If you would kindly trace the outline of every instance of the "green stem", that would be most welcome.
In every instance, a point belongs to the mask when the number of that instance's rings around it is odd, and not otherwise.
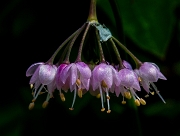
[[[119,67],[120,69],[123,68],[122,60],[120,56],[120,54],[113,40],[112,39],[111,37],[110,39],[109,39],[113,46],[113,48],[117,57],[117,59],[119,62]]]
[[[96,35],[98,43],[100,54],[100,60],[101,62],[105,62],[105,59],[103,51],[102,46],[100,42],[100,37],[99,36],[98,29],[96,29],[95,33],[96,31]]]
[[[81,58],[82,50],[86,36],[88,31],[90,27],[90,23],[87,23],[87,25],[82,38],[79,49],[78,54],[76,61],[77,62],[81,61]]]
[[[66,57],[64,61],[64,63],[69,63],[69,59],[72,47],[73,47],[74,43],[79,35],[85,27],[86,23],[85,24],[84,23],[82,27],[81,27],[73,38],[72,41],[71,41],[69,46],[67,47],[69,47],[68,51],[66,55]]]
[[[112,38],[123,50],[131,56],[131,57],[135,62],[137,68],[139,68],[141,66],[142,62],[133,55],[125,46],[114,37],[112,35]]]
[[[89,15],[87,21],[92,22],[98,23],[96,12],[96,0],[91,0],[90,4]]]

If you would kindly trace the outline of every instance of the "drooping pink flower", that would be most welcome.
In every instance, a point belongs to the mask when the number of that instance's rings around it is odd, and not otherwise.
[[[45,85],[47,86],[48,95],[46,100],[48,101],[51,96],[52,98],[52,94],[54,90],[56,87],[55,83],[55,79],[57,68],[55,65],[48,64],[42,63],[44,62],[41,62],[33,64],[27,69],[26,74],[27,77],[32,76],[30,80],[29,84],[34,86],[34,88],[33,97],[34,97],[32,101],[33,103],[37,98],[38,96],[41,92]]]
[[[165,104],[165,101],[157,89],[157,88],[153,82],[157,82],[159,78],[160,79],[167,80],[165,76],[161,73],[159,68],[156,64],[148,62],[144,62],[140,67],[139,69],[135,69],[134,71],[136,72],[139,77],[139,80],[141,84],[144,89],[148,94],[150,91],[150,86],[152,86],[152,87],[162,100]]]
[[[59,67],[56,82],[57,80],[57,86],[59,89],[65,87],[67,88],[65,89],[70,89],[71,92],[74,91],[74,97],[72,105],[70,109],[71,110],[73,110],[73,106],[76,98],[76,93],[81,94],[83,89],[88,90],[89,90],[90,80],[91,75],[91,71],[87,64],[86,64],[83,62],[79,62],[75,63],[72,63],[66,66]]]
[[[111,112],[109,102],[110,97],[109,96],[109,92],[111,87],[115,84],[115,85],[119,85],[119,80],[117,72],[114,68],[113,66],[103,63],[102,63],[98,65],[93,69],[92,73],[91,82],[92,88],[94,91],[98,89],[100,93],[101,97],[101,101],[102,107],[101,111],[104,111],[105,110],[104,106],[104,102],[103,98],[104,92],[106,95],[108,108],[107,113],[110,113]]]

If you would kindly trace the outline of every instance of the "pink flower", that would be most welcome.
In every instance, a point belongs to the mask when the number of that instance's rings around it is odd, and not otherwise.
[[[73,110],[73,106],[76,98],[76,93],[78,93],[81,98],[83,88],[84,89],[89,90],[90,79],[91,75],[91,71],[87,64],[86,64],[83,62],[78,62],[76,63],[72,63],[68,65],[64,64],[59,66],[61,67],[58,68],[58,72],[56,80],[57,85],[58,89],[64,88],[69,89],[70,89],[71,92],[74,91],[74,97],[72,105],[70,109],[71,110]]]
[[[91,82],[92,88],[95,92],[98,88],[101,96],[101,101],[102,107],[101,111],[104,111],[105,110],[104,105],[104,103],[103,96],[105,92],[106,94],[108,109],[107,113],[110,113],[111,112],[109,102],[110,97],[109,96],[109,90],[115,83],[115,85],[119,85],[119,81],[117,72],[114,68],[113,66],[105,64],[106,63],[102,63],[98,65],[93,69],[92,73]]]
[[[48,101],[51,96],[52,98],[52,94],[54,90],[56,87],[55,83],[55,79],[57,68],[55,65],[48,64],[42,63],[44,62],[41,62],[33,64],[27,69],[26,74],[27,77],[32,76],[29,83],[30,83],[30,85],[34,86],[34,88],[33,97],[34,97],[32,101],[34,104],[34,102],[37,98],[38,96],[41,92],[45,85],[47,86],[48,95],[46,101]]]

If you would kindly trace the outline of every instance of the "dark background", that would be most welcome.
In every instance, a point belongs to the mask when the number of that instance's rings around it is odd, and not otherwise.
[[[102,0],[100,3],[102,5],[97,7],[97,11],[99,22],[111,28],[117,28],[117,33],[114,29],[117,38],[125,42],[128,48],[143,61],[150,61],[158,64],[163,74],[167,77],[168,81],[159,80],[156,84],[167,103],[165,104],[159,99],[157,95],[148,97],[146,106],[135,107],[130,101],[125,105],[121,105],[121,98],[111,97],[111,104],[112,114],[101,113],[100,108],[100,100],[87,94],[81,100],[77,99],[74,111],[69,111],[68,109],[72,101],[73,94],[67,94],[67,102],[61,102],[57,93],[54,99],[50,100],[50,103],[46,109],[40,107],[46,96],[42,96],[38,98],[35,108],[31,111],[28,110],[28,106],[31,101],[31,91],[29,87],[29,79],[25,75],[27,68],[32,64],[38,62],[43,62],[47,61],[61,43],[87,20],[89,9],[89,0],[69,1],[40,1],[8,0],[0,4],[0,18],[1,64],[1,93],[0,116],[0,136],[38,136],[50,134],[51,135],[78,134],[82,135],[91,134],[96,134],[136,135],[162,135],[179,136],[180,132],[179,125],[174,125],[179,123],[180,106],[179,93],[180,90],[178,86],[180,79],[180,6],[178,0],[171,10],[171,12],[174,17],[171,33],[164,56],[160,57],[150,51],[146,50],[134,42],[127,32],[123,32],[122,19],[119,15],[116,21],[120,23],[114,27],[106,14],[108,11],[103,10]],[[130,1],[132,5],[137,1]]]

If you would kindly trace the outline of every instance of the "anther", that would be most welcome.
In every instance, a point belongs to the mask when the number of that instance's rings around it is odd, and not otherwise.
[[[33,99],[32,102],[35,102],[36,99]]]
[[[100,93],[96,95],[96,98],[100,98],[101,97]]]
[[[140,106],[140,102],[137,98],[135,101],[135,105],[138,106]]]
[[[34,88],[33,87],[33,84],[30,84],[30,89]]]
[[[64,102],[65,101],[65,97],[63,93],[60,93],[61,102],[62,100]]]
[[[154,96],[154,92],[150,92],[152,96],[153,94]]]
[[[131,95],[129,91],[125,91],[127,92],[124,92],[124,96],[128,99],[131,99]]]
[[[75,109],[71,107],[71,108],[68,109],[71,110],[71,111]]]
[[[102,108],[101,111],[104,112],[105,110],[105,108]]]
[[[148,93],[146,96],[145,94],[145,98],[149,97]]]
[[[104,80],[102,80],[101,85],[102,87],[107,88],[108,87]]]
[[[126,104],[126,100],[125,102],[123,99],[122,104]]]
[[[110,96],[106,96],[106,97],[109,101],[110,97]]]
[[[42,105],[43,108],[46,108],[47,107],[49,102],[48,101],[44,101]]]
[[[77,85],[79,86],[81,83],[80,79],[77,79],[76,82]]]
[[[32,110],[33,109],[35,104],[33,103],[35,102],[33,102],[29,104],[29,110]]]
[[[139,82],[141,82],[142,81],[140,77],[138,77]]]
[[[78,95],[81,99],[82,97],[82,89],[78,89]]]
[[[108,110],[107,113],[111,113],[111,110]]]
[[[140,98],[140,100],[139,100],[142,105],[146,105],[146,101],[144,99]]]

